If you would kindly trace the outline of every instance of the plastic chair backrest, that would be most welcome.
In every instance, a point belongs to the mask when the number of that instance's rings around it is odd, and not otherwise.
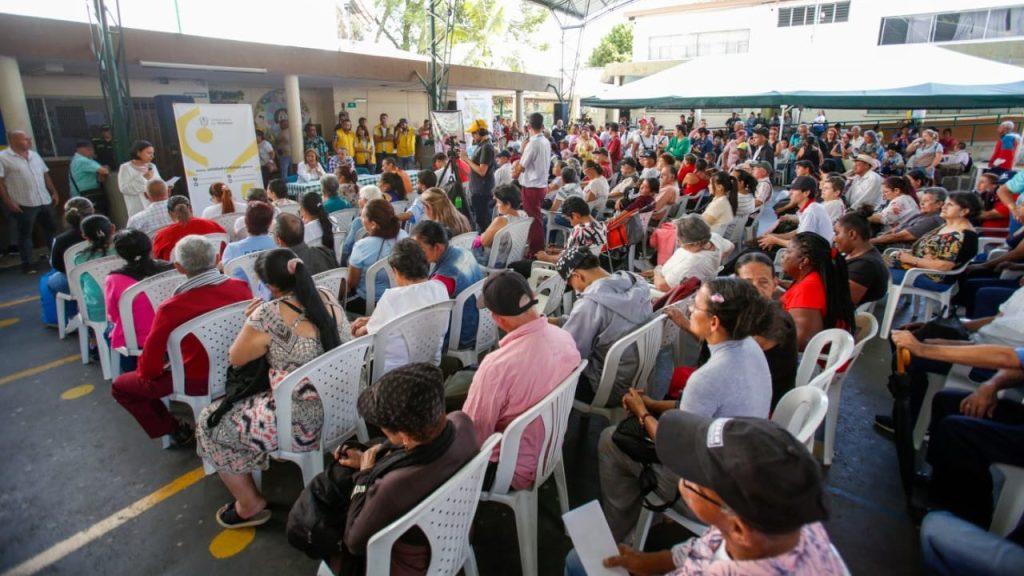
[[[562,446],[580,374],[587,364],[587,360],[583,359],[574,371],[567,377],[552,391],[531,408],[512,420],[504,430],[495,477],[490,492],[497,494],[508,494],[518,460],[521,437],[529,425],[540,419],[544,429],[544,437],[537,447],[538,459],[534,484],[534,488],[541,486],[555,470],[557,464],[562,458]]]
[[[800,387],[808,384],[826,390],[836,372],[847,363],[852,356],[855,346],[854,338],[845,330],[832,328],[822,331],[815,335],[807,345],[805,349],[796,375],[795,386]],[[814,373],[825,347],[829,347],[824,367],[815,377]]]
[[[73,245],[66,250],[63,257],[66,272],[68,275],[75,266],[74,261],[76,256],[90,246],[89,242],[84,240]]]
[[[324,417],[320,438],[320,450],[324,451],[333,448],[356,432],[358,424],[357,402],[361,390],[362,376],[372,344],[372,337],[366,336],[351,341],[325,353],[295,369],[279,383],[274,392],[276,407],[279,451],[284,452],[294,452],[292,425],[292,394],[295,387],[308,382],[315,388],[322,404]]]
[[[350,208],[329,213],[329,217],[333,221],[336,232],[341,232],[346,234],[351,230],[353,219],[359,215],[359,208]]]
[[[500,440],[501,435],[496,433],[490,436],[483,444],[479,453],[458,472],[410,511],[375,534],[367,543],[367,576],[389,576],[391,572],[391,555],[393,544],[413,526],[420,527],[430,545],[430,564],[426,573],[431,576],[455,576],[463,566],[470,552],[469,534],[478,505],[484,476],[491,453]]]
[[[170,270],[165,272],[146,278],[131,286],[122,293],[118,302],[119,314],[125,341],[125,347],[130,355],[136,355],[141,353],[141,348],[137,340],[137,331],[135,325],[133,311],[134,302],[138,296],[144,294],[148,299],[154,310],[171,296],[176,288],[187,279],[176,270]]]
[[[437,364],[439,352],[450,323],[450,316],[455,301],[446,301],[408,312],[389,321],[373,336],[374,343],[373,352],[373,368],[371,384],[380,379],[385,373],[387,346],[388,340],[393,336],[399,336],[404,340],[408,351],[408,363],[425,362]]]
[[[666,317],[662,314],[657,314],[651,319],[631,332],[623,336],[610,347],[605,357],[600,381],[594,399],[591,403],[592,406],[605,407],[607,403],[615,384],[622,355],[633,346],[637,346],[638,365],[629,384],[630,387],[645,390],[661,344],[663,330]]]
[[[453,246],[461,248],[465,250],[472,250],[472,245],[477,235],[475,232],[468,232],[466,233],[457,235],[449,239],[449,246]]]
[[[191,334],[197,338],[206,352],[209,364],[208,381],[208,395],[212,400],[225,394],[226,372],[229,365],[228,350],[241,330],[246,319],[245,310],[251,302],[247,300],[213,310],[184,323],[172,331],[168,340],[168,354],[175,394],[184,394],[185,369],[181,346],[184,339]]]
[[[875,316],[868,312],[858,312],[855,317],[856,331],[854,336],[855,340],[855,344],[852,357],[857,359],[867,342],[877,336],[879,331],[879,323]]]
[[[786,393],[778,402],[772,415],[771,420],[787,430],[801,443],[805,445],[812,441],[817,429],[825,419],[828,409],[828,398],[826,393],[817,387],[809,386],[802,386],[793,389]]]
[[[531,274],[529,280],[530,286],[538,299],[543,299],[544,305],[540,312],[545,315],[551,316],[561,303],[566,287],[566,283],[556,271],[552,268],[540,268],[535,266],[531,270]],[[542,294],[543,290],[538,289],[551,282],[546,289],[548,294]]]
[[[393,208],[396,215],[404,212],[408,209],[409,201],[392,201],[391,204]]]
[[[270,250],[262,250],[242,255],[232,259],[224,264],[224,274],[230,277],[236,278],[235,271],[241,269],[244,273],[252,294],[256,295],[260,280],[254,269],[256,261],[260,254]]]
[[[521,221],[506,226],[497,232],[493,240],[487,268],[494,269],[501,255],[503,246],[507,246],[508,250],[504,259],[505,267],[512,263],[523,259],[528,242],[528,235],[533,219],[527,218]]]
[[[389,286],[394,286],[396,282],[393,269],[388,263],[388,258],[384,257],[368,267],[365,273],[366,292],[365,307],[365,314],[368,316],[372,315],[376,302],[384,293],[376,294],[376,281],[378,274],[381,270],[385,271],[387,275]]]
[[[225,233],[210,233],[204,235],[215,247],[218,256],[221,255],[229,242],[229,234]]]
[[[454,299],[449,330],[449,351],[458,351],[462,328],[463,317],[466,306],[476,306],[483,288],[485,278],[468,287]],[[498,340],[498,328],[492,316],[484,309],[479,309],[477,330],[474,341],[474,350],[478,356],[483,353],[497,346]],[[474,296],[478,298],[471,303],[468,302]]]
[[[236,212],[220,215],[213,218],[214,221],[218,223],[221,227],[225,229],[230,237],[234,237],[234,232],[237,219],[245,217],[244,211],[240,212]]]
[[[82,277],[87,274],[103,289],[107,276],[113,271],[124,266],[126,262],[118,256],[114,255],[87,261],[71,268],[68,276],[70,293],[78,304],[79,310],[82,317],[86,322],[96,323],[101,322],[106,324],[107,318],[94,319],[87,317],[87,310],[82,289]]]
[[[339,267],[316,274],[312,277],[315,285],[325,288],[334,296],[338,297],[341,288],[342,282],[348,278],[348,267]],[[341,297],[338,302],[342,302]]]

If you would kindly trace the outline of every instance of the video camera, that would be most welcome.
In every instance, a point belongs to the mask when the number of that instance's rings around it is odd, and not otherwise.
[[[447,149],[447,156],[453,160],[457,160],[460,156],[460,152],[459,143],[455,135],[451,135],[446,137],[445,141],[445,145]]]

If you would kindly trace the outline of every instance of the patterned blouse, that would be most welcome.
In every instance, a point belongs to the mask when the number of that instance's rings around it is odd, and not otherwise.
[[[911,251],[914,256],[920,258],[935,258],[946,261],[953,262],[955,267],[959,266],[973,258],[977,254],[978,234],[972,229],[960,231],[943,231],[945,227],[940,227],[924,235],[913,244]],[[954,281],[953,277],[929,274],[928,277],[937,282]],[[915,267],[908,264],[902,264],[903,269],[909,269]]]
[[[842,576],[845,572],[843,563],[832,547],[827,533],[820,523],[802,526],[800,542],[793,549],[778,556],[755,560],[739,561],[731,559],[726,552],[723,534],[714,526],[702,537],[689,540],[672,548],[672,556],[676,569],[667,576],[699,575],[704,576]]]

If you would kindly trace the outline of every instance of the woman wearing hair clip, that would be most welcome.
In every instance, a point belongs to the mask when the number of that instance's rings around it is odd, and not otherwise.
[[[239,368],[265,356],[269,367],[270,389],[244,398],[238,398],[224,406],[225,400],[216,401],[204,410],[197,420],[197,453],[215,468],[234,498],[216,512],[216,522],[226,528],[238,528],[263,524],[271,518],[266,500],[254,484],[252,472],[268,468],[270,454],[278,449],[278,436],[273,389],[293,370],[348,340],[351,333],[344,311],[330,292],[317,288],[301,259],[288,249],[277,249],[261,253],[255,264],[256,273],[269,290],[273,299],[267,303],[255,298],[246,310],[247,320],[229,350],[230,365]],[[292,433],[297,451],[319,451],[320,430],[323,424],[323,409],[315,388],[308,384],[299,384],[292,393]]]

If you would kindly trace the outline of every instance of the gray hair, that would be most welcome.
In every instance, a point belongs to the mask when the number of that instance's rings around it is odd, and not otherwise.
[[[338,196],[340,185],[338,178],[333,174],[327,174],[320,179],[321,186],[323,195],[329,198],[333,198]]]
[[[213,269],[216,263],[216,251],[213,244],[206,237],[199,235],[188,235],[177,242],[172,253],[172,259],[184,269],[186,275],[190,277]]]
[[[944,203],[948,196],[948,191],[943,187],[926,187],[919,191],[919,194],[928,194],[932,196],[939,203]]]
[[[708,242],[711,238],[711,228],[701,216],[696,214],[691,214],[679,218],[676,222],[677,232],[677,236],[681,243],[703,243]]]
[[[368,202],[377,199],[383,199],[385,196],[378,186],[374,185],[368,185],[362,187],[359,192],[359,198]]]
[[[1013,121],[1008,120],[1001,122],[1000,127],[1005,128],[1006,128],[1011,131],[1014,129],[1015,125]]]

